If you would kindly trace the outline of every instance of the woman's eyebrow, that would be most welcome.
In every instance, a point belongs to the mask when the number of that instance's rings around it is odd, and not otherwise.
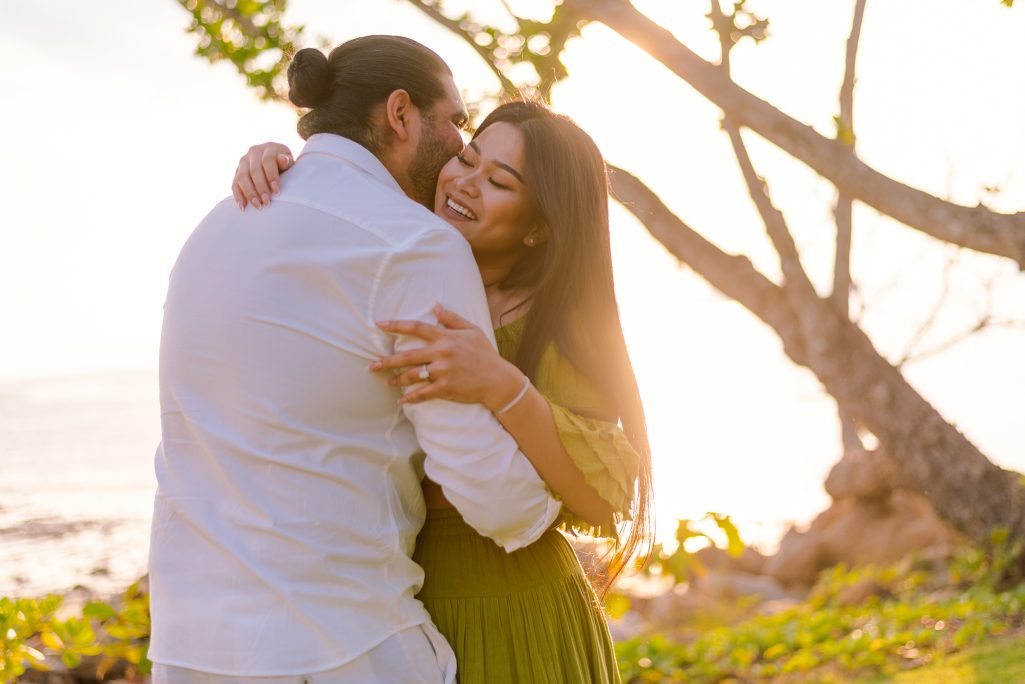
[[[521,174],[513,167],[501,161],[492,161],[493,164],[513,175],[519,182],[525,185],[525,182]],[[475,141],[471,141],[468,145],[470,147],[479,155],[481,154],[480,148]]]

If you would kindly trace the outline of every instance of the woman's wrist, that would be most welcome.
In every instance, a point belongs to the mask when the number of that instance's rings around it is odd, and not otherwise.
[[[517,397],[523,389],[525,381],[525,375],[514,365],[506,361],[496,377],[482,403],[493,413],[499,412]]]

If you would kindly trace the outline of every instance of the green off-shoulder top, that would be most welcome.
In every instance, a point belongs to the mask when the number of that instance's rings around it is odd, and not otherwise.
[[[570,533],[619,540],[615,523],[631,519],[631,506],[641,458],[628,440],[618,423],[586,417],[592,415],[616,415],[594,384],[578,372],[553,344],[543,354],[536,371],[534,385],[549,403],[563,447],[590,486],[612,506],[615,518],[612,525],[593,526],[564,507],[558,522],[561,528]],[[494,331],[500,354],[510,362],[514,360],[524,328],[524,317]]]

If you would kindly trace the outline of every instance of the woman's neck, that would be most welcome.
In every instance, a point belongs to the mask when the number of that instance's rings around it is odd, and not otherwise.
[[[498,257],[475,254],[478,266],[484,286],[493,325],[496,329],[525,314],[528,306],[519,306],[526,300],[530,293],[521,289],[502,289],[501,285],[509,274],[518,256],[513,254],[503,255]]]

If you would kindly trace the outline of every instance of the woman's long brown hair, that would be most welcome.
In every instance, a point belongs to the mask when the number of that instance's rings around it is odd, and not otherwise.
[[[482,123],[475,135],[499,121],[516,126],[525,136],[525,182],[533,197],[547,239],[539,245],[525,250],[499,287],[504,289],[532,291],[515,364],[533,381],[541,357],[552,342],[572,365],[599,388],[617,415],[605,417],[612,422],[618,421],[641,459],[629,530],[595,584],[603,595],[637,552],[648,554],[654,535],[651,459],[643,407],[622,330],[613,281],[608,212],[608,175],[604,160],[594,141],[568,117],[554,113],[540,103],[512,101],[497,108]]]

